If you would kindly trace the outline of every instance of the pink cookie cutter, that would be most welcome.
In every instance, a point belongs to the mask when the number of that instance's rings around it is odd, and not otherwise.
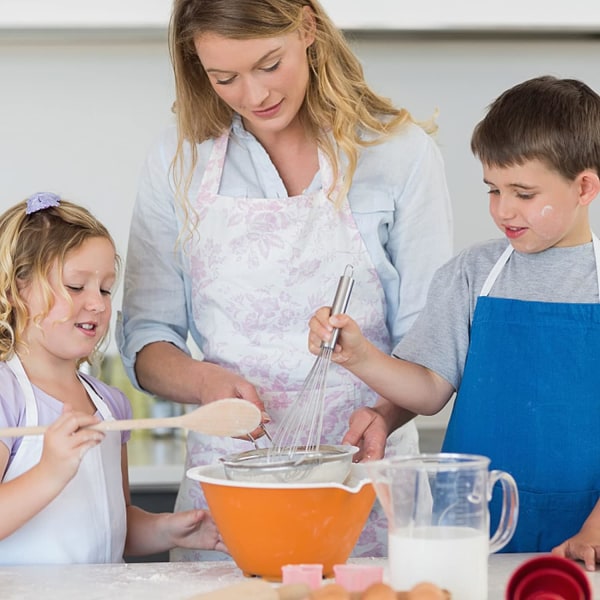
[[[334,565],[335,582],[341,585],[349,592],[363,592],[366,588],[375,583],[382,583],[384,566],[351,564],[341,564],[339,565]]]
[[[282,584],[296,584],[298,583],[307,584],[312,591],[320,587],[322,583],[323,571],[323,564],[290,564],[282,566]]]

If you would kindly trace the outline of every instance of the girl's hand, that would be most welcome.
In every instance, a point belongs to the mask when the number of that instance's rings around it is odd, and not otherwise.
[[[76,473],[83,457],[88,450],[101,442],[104,438],[104,432],[92,430],[84,428],[99,422],[97,417],[83,413],[73,411],[71,407],[65,404],[62,415],[56,421],[50,425],[44,435],[43,449],[40,461],[40,471],[48,477],[53,478],[57,484],[63,487],[71,480]]]
[[[172,541],[172,545],[184,548],[212,550],[217,550],[223,552],[228,552],[228,551],[221,538],[216,525],[208,512],[200,509],[194,509],[186,511],[168,514],[166,526],[168,530],[168,534]]]
[[[316,355],[320,353],[322,343],[330,340],[332,332],[336,328],[340,330],[338,335],[337,342],[332,355],[332,361],[348,367],[362,359],[368,344],[356,322],[346,314],[330,316],[330,307],[321,307],[309,321],[309,336],[308,345],[310,352]]]

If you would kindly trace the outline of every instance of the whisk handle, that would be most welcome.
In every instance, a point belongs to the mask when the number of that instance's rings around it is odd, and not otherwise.
[[[353,268],[351,265],[347,265],[343,275],[340,278],[331,309],[331,315],[341,314],[345,313],[348,305],[353,287],[355,281],[352,276],[353,272]],[[335,328],[333,331],[330,340],[327,342],[323,342],[323,347],[329,349],[334,349],[339,333],[339,329]]]

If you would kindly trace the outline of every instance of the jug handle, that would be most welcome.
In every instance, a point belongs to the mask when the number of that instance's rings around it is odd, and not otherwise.
[[[504,547],[509,542],[513,535],[517,524],[519,508],[518,492],[516,483],[513,477],[507,472],[496,470],[491,470],[489,476],[489,484],[488,501],[490,500],[493,488],[498,481],[502,487],[503,498],[501,515],[498,526],[491,539],[489,550],[490,554],[496,552]]]

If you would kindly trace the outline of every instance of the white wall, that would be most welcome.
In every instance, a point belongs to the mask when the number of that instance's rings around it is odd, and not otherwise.
[[[600,26],[600,7],[597,0],[572,0],[566,4],[543,0],[505,0],[501,3],[485,2],[478,0],[424,0],[417,2],[410,0],[370,0],[366,11],[364,0],[321,0],[322,4],[336,24],[344,29],[417,30],[492,30],[583,31],[597,31]],[[83,2],[79,0],[1,0],[0,27],[41,29],[50,27],[101,28],[152,28],[163,27],[168,21],[172,0],[104,0],[100,2]]]
[[[0,211],[38,190],[53,190],[92,209],[114,234],[121,254],[125,255],[128,227],[139,170],[149,143],[171,119],[172,79],[164,34],[79,32],[62,37],[55,32],[16,34],[0,29]],[[454,204],[456,249],[497,234],[487,214],[487,198],[478,163],[470,156],[469,137],[474,124],[483,116],[485,107],[504,89],[528,77],[549,73],[560,76],[581,78],[600,92],[600,39],[591,37],[479,36],[404,34],[363,34],[356,32],[350,35],[372,87],[410,109],[417,119],[426,119],[439,108],[439,142],[445,157],[450,190]],[[597,231],[600,205],[598,201],[592,215]],[[115,296],[115,305],[120,306],[120,295]]]
[[[51,190],[89,207],[109,228],[115,237],[121,253],[125,253],[128,228],[138,173],[145,153],[151,141],[171,119],[172,81],[166,48],[162,40],[153,42],[117,43],[73,40],[69,43],[40,41],[25,43],[0,40],[0,210],[39,190]]]
[[[149,39],[134,36],[128,43],[121,34],[115,38],[90,34],[72,35],[64,41],[49,35],[31,35],[25,40],[0,33],[0,210],[38,190],[53,190],[91,207],[113,232],[121,252],[125,254],[128,225],[140,167],[150,142],[171,119],[172,79],[164,36],[156,35]],[[375,89],[410,109],[416,118],[425,119],[439,108],[439,141],[446,161],[448,181],[454,204],[457,249],[496,233],[487,214],[487,200],[478,163],[470,156],[469,137],[474,124],[482,117],[486,106],[505,88],[531,76],[545,73],[581,78],[600,91],[600,39],[540,38],[475,39],[464,37],[381,35],[352,33],[352,43],[363,62],[367,78]]]

